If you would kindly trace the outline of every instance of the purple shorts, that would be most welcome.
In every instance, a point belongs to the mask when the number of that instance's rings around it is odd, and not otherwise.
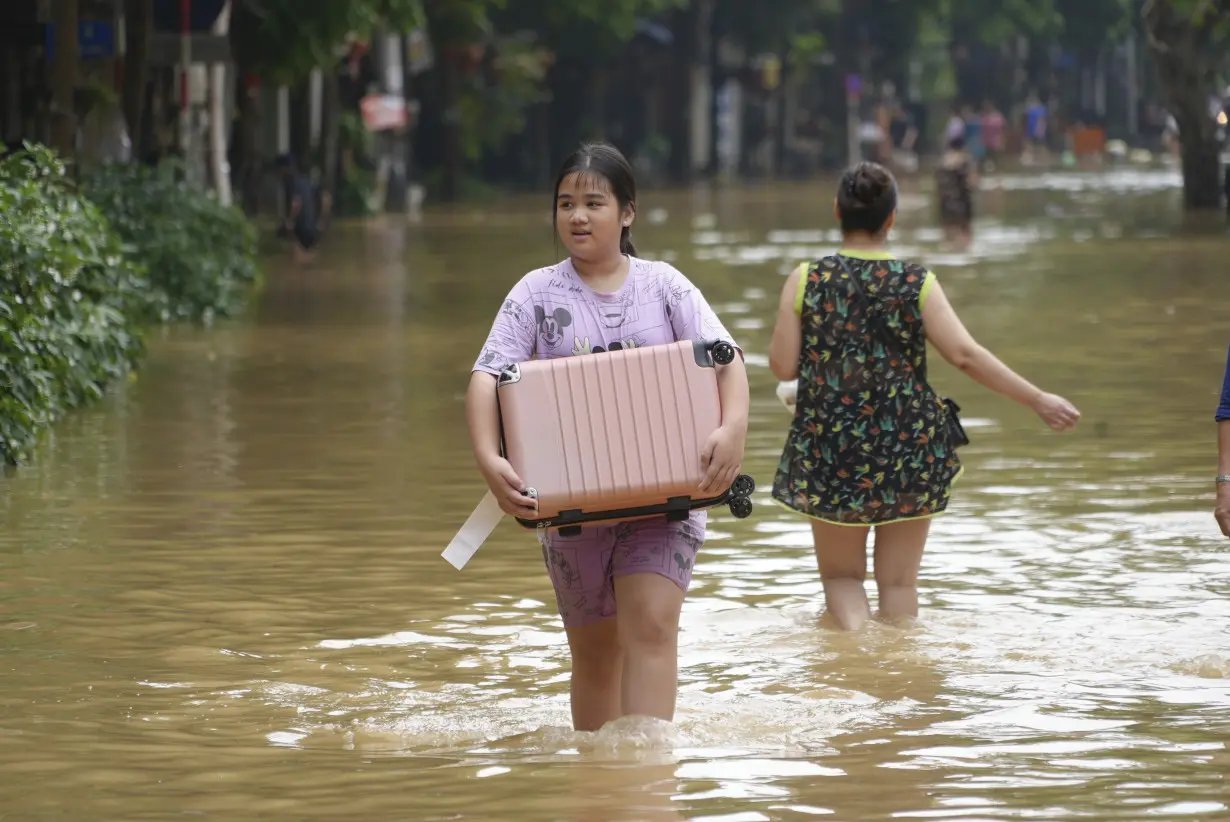
[[[614,617],[616,613],[614,578],[643,572],[665,576],[686,592],[690,584],[694,563],[705,536],[706,512],[694,512],[688,520],[672,523],[660,517],[606,525],[588,525],[576,536],[561,536],[557,530],[539,531],[544,560],[555,591],[558,609],[566,627],[582,626]]]

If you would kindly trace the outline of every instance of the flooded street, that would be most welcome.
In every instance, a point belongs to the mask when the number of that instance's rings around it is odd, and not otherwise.
[[[895,250],[931,264],[973,335],[1024,375],[1080,406],[1082,426],[1064,436],[930,356],[935,385],[960,401],[972,441],[949,515],[936,520],[923,569],[919,625],[843,636],[817,628],[822,595],[807,523],[770,504],[767,494],[789,421],[767,367],[769,335],[783,275],[800,261],[835,249],[830,187],[770,187],[708,192],[644,192],[635,235],[642,256],[669,259],[697,283],[748,352],[753,409],[745,465],[760,485],[750,520],[715,509],[682,620],[678,727],[623,721],[592,735],[569,731],[567,647],[534,535],[507,521],[461,573],[438,556],[485,490],[468,449],[463,398],[471,366],[505,292],[524,272],[565,256],[553,241],[546,196],[432,213],[416,226],[390,219],[336,228],[310,269],[275,264],[250,317],[207,331],[177,329],[151,337],[147,365],[125,390],[60,425],[29,466],[0,481],[0,812],[2,820],[666,820],[1035,820],[1230,819],[1230,552],[1212,520],[1216,404],[1230,330],[1227,231],[1183,225],[1177,171],[1127,170],[1098,176],[1073,172],[988,179],[969,253],[944,252],[926,191],[905,183]]]

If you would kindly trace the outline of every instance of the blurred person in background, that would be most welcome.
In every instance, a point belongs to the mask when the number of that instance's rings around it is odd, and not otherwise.
[[[957,137],[949,141],[935,171],[936,191],[938,202],[940,222],[947,241],[963,251],[972,241],[973,193],[979,181],[976,162],[967,151],[963,137]]]
[[[971,106],[967,105],[962,108],[962,118],[965,124],[964,136],[965,144],[965,149],[971,158],[976,169],[981,169],[986,153],[983,132],[983,120],[979,113]]]
[[[296,262],[308,262],[313,256],[313,251],[319,242],[327,226],[331,203],[329,193],[319,191],[307,174],[300,170],[290,154],[282,154],[275,160],[275,167],[284,187],[287,207],[285,220],[279,232],[279,237],[289,237],[292,241],[292,254]]]
[[[982,133],[985,150],[985,166],[987,170],[993,170],[1000,159],[1004,148],[1005,134],[1007,122],[1005,117],[993,101],[988,99],[984,104],[982,114]]]
[[[916,171],[919,165],[916,149],[916,144],[919,131],[915,117],[905,105],[898,104],[894,111],[890,126],[892,140],[895,147],[893,155],[893,163],[895,167],[907,171]]]
[[[944,145],[947,145],[955,139],[959,137],[963,139],[966,131],[965,121],[962,115],[961,108],[958,104],[954,103],[951,108],[949,117],[946,123],[943,138]]]
[[[1025,151],[1022,160],[1025,164],[1031,164],[1038,160],[1043,160],[1050,156],[1047,146],[1048,132],[1048,112],[1047,107],[1040,99],[1036,92],[1031,92],[1027,98],[1024,116]]]

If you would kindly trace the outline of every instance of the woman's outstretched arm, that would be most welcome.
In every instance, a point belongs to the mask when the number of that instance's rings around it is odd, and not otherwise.
[[[927,340],[938,350],[945,360],[982,385],[1033,410],[1052,428],[1060,431],[1073,428],[1081,417],[1079,411],[1064,398],[1045,392],[1012,370],[987,349],[975,341],[956,314],[938,282],[933,282],[923,308],[923,317]]]

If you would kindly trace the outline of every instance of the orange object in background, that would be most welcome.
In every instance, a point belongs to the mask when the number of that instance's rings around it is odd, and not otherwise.
[[[1072,131],[1072,151],[1077,157],[1101,154],[1104,149],[1106,140],[1104,128],[1095,126],[1075,126]]]

